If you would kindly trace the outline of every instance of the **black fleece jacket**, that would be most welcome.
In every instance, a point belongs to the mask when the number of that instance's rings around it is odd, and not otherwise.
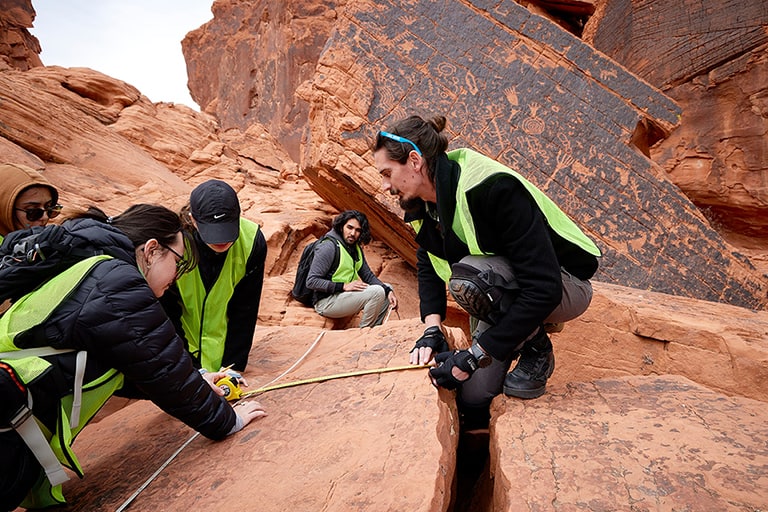
[[[597,258],[562,238],[549,227],[543,214],[522,184],[511,176],[501,174],[488,178],[468,194],[468,203],[475,226],[479,247],[485,252],[507,257],[521,290],[518,298],[501,321],[484,332],[478,341],[495,358],[504,359],[559,305],[562,295],[561,266],[580,279],[589,279],[595,272],[598,265]],[[417,273],[422,321],[428,314],[440,314],[444,320],[446,312],[445,282],[437,276],[428,258],[427,251],[445,259],[452,264],[469,254],[469,249],[448,226],[441,224],[444,219],[453,220],[456,206],[456,191],[461,170],[459,165],[442,154],[437,163],[436,182],[437,204],[430,206],[437,211],[439,222],[427,214],[426,203],[419,213],[406,215],[406,221],[421,219],[423,224],[416,238],[419,248],[417,252]]]
[[[221,439],[231,431],[236,421],[236,414],[230,405],[215,393],[195,369],[182,341],[137,267],[133,245],[128,238],[115,228],[89,219],[77,219],[63,224],[68,229],[91,240],[93,244],[114,257],[97,264],[72,295],[61,304],[38,332],[19,342],[20,348],[48,345],[58,348],[71,348],[87,351],[86,381],[113,367],[124,374],[126,386],[132,387],[163,410],[211,439]],[[74,353],[45,358],[54,362],[54,371],[37,386],[32,387],[36,413],[48,423],[56,414],[55,410],[39,410],[55,405],[57,398],[70,391],[74,366]]]

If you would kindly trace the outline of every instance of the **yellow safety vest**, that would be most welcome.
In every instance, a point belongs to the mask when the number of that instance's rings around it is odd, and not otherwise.
[[[356,245],[357,255],[358,256],[357,261],[354,260],[347,250],[343,247],[341,242],[335,239],[332,239],[336,242],[339,253],[339,263],[330,280],[334,282],[349,283],[358,279],[360,279],[358,273],[362,265],[363,260],[362,251],[359,245]]]
[[[592,240],[550,199],[534,185],[515,171],[492,159],[472,150],[464,148],[455,150],[448,153],[448,158],[458,164],[461,168],[456,197],[457,206],[452,225],[452,229],[456,234],[469,247],[471,255],[480,255],[484,254],[479,247],[466,194],[494,174],[505,173],[517,179],[526,189],[544,215],[549,225],[558,235],[596,257],[601,257],[601,252]]]
[[[576,245],[590,254],[600,258],[601,252],[592,240],[550,199],[534,185],[518,173],[498,162],[473,150],[463,148],[447,152],[448,159],[457,163],[461,168],[456,194],[456,208],[451,228],[460,240],[466,244],[471,255],[491,255],[480,249],[467,198],[468,192],[495,174],[504,173],[516,178],[526,189],[544,215],[550,227],[563,238]],[[429,253],[429,257],[436,272],[447,283],[451,275],[450,264],[444,259]],[[421,220],[410,222],[418,234],[421,227]]]
[[[38,460],[44,459],[52,453],[60,464],[56,469],[41,462],[46,472],[47,478],[40,479],[27,496],[21,506],[28,508],[37,508],[65,503],[60,484],[68,478],[59,467],[65,465],[82,478],[83,471],[71,447],[75,437],[93,417],[113,393],[123,385],[123,375],[112,368],[89,382],[82,382],[82,376],[85,370],[85,351],[78,352],[74,392],[62,398],[55,432],[51,432],[32,415],[24,425],[25,431],[34,430],[32,437],[39,434],[48,442],[49,450],[40,445],[29,447]],[[79,262],[17,301],[0,318],[0,360],[12,367],[23,384],[27,387],[51,369],[51,364],[42,357],[73,351],[68,349],[58,350],[49,347],[19,349],[14,342],[17,336],[47,321],[50,316],[78,287],[95,266],[111,256],[98,255]],[[29,436],[21,435],[29,446]]]
[[[258,224],[240,217],[239,237],[228,250],[223,267],[214,285],[207,293],[197,266],[193,271],[183,275],[178,279],[177,284],[182,301],[182,312],[181,321],[190,352],[195,359],[199,359],[201,367],[209,371],[218,371],[221,367],[228,326],[227,307],[236,286],[245,275],[247,261],[253,249],[255,238],[259,230]]]

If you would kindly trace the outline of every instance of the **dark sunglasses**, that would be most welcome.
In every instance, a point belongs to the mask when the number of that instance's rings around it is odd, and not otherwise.
[[[42,208],[33,208],[25,209],[15,208],[13,210],[25,212],[27,221],[34,222],[40,220],[46,212],[49,219],[57,217],[61,212],[63,206],[59,204],[51,206]]]

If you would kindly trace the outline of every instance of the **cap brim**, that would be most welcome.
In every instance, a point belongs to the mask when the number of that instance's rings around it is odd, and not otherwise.
[[[239,221],[236,220],[231,222],[211,223],[203,223],[197,220],[197,226],[201,239],[207,244],[223,244],[236,241],[239,235]]]

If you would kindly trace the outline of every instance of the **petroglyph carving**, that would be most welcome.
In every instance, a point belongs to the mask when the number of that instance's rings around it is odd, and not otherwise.
[[[545,124],[543,120],[537,116],[537,112],[542,106],[536,103],[530,103],[531,116],[523,121],[521,128],[530,135],[539,135],[545,130]]]

